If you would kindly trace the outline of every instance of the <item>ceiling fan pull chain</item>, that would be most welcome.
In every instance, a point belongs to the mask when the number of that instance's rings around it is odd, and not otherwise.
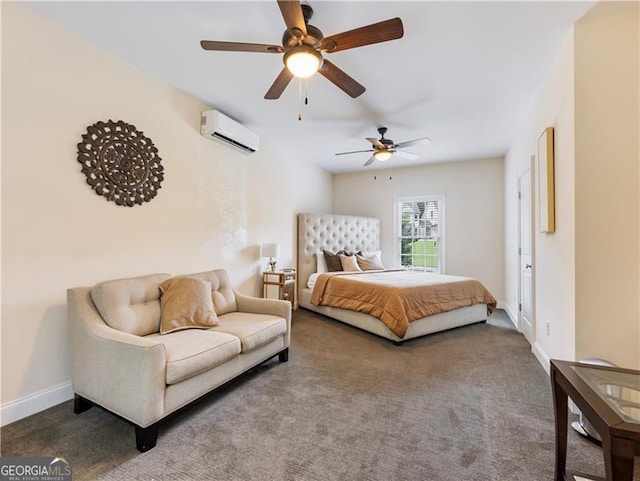
[[[302,105],[302,80],[300,77],[298,80],[298,89],[299,105]],[[302,120],[301,109],[302,111],[301,107],[299,110],[298,117],[298,121],[300,121]]]
[[[308,105],[307,82],[307,78],[298,78],[299,101],[300,105],[300,110],[298,114],[298,120],[301,121],[302,119],[301,111],[303,107]],[[304,89],[304,94],[303,92]]]

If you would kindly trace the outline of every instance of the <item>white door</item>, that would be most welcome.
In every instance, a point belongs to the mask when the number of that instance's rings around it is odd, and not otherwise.
[[[533,312],[532,308],[533,300],[532,263],[532,199],[531,176],[531,169],[527,169],[519,179],[519,225],[520,253],[519,260],[520,266],[519,271],[520,283],[519,290],[520,294],[519,305],[519,328],[529,342],[533,344],[534,340],[533,317]]]

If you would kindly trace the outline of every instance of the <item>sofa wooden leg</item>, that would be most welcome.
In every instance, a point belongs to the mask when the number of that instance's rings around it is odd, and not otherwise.
[[[93,403],[79,395],[74,393],[74,408],[73,410],[75,414],[79,414],[86,411],[92,407]]]
[[[145,428],[139,426],[135,426],[136,441],[136,445],[137,449],[141,452],[145,452],[155,447],[157,440],[159,429],[159,422]]]
[[[283,363],[288,361],[289,353],[289,348],[287,348],[285,349],[279,353],[279,361]]]

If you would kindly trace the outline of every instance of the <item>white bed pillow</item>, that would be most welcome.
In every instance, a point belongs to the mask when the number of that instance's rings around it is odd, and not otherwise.
[[[376,256],[380,258],[381,259],[382,250],[377,250],[375,251],[370,251],[358,252],[357,254],[365,258],[371,258]]]
[[[328,272],[328,269],[324,255],[322,251],[318,251],[315,255],[316,255],[316,272],[319,273],[324,273]]]
[[[312,273],[309,277],[307,282],[307,286],[309,289],[313,291],[315,284],[319,275],[319,273]]]
[[[360,271],[362,270],[359,266],[355,255],[349,256],[340,254],[339,256],[343,271],[350,272]]]

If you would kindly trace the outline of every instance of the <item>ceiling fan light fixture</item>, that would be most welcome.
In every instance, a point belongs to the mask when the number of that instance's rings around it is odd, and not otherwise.
[[[283,59],[287,68],[295,77],[302,78],[308,78],[318,71],[322,63],[322,56],[314,49],[308,46],[300,46],[286,52]]]
[[[383,162],[387,160],[391,157],[392,153],[391,151],[387,150],[378,150],[373,154],[377,161]]]

